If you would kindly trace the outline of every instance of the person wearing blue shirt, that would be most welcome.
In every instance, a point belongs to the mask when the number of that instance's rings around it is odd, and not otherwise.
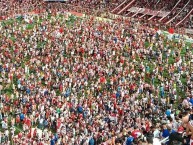
[[[88,111],[87,110],[83,112],[83,116],[85,119],[88,114]]]
[[[56,143],[58,140],[58,134],[55,134],[54,139]]]
[[[170,110],[166,110],[166,114],[168,118],[169,117],[171,113],[171,111]]]
[[[50,145],[55,145],[55,137],[53,137],[50,142]]]
[[[118,40],[117,37],[114,37],[113,41],[114,39],[114,43],[117,43]]]
[[[169,137],[170,134],[168,129],[163,129],[162,136],[162,137],[167,138],[165,137]]]
[[[167,116],[168,117],[170,117],[171,113],[171,109],[169,108],[168,108],[165,113]]]
[[[25,117],[23,113],[21,113],[20,116],[20,121],[23,121]]]
[[[0,66],[0,72],[4,71],[3,70],[3,68],[1,64]]]
[[[120,92],[117,92],[116,94],[116,98],[119,98],[121,96]]]
[[[44,127],[45,129],[48,125],[48,121],[46,120],[44,120],[43,125],[44,123]]]
[[[168,128],[164,128],[162,133],[162,137],[167,138],[165,137],[169,137],[170,134],[175,132],[175,131]]]
[[[191,97],[189,101],[193,106],[193,98]]]
[[[77,111],[78,109],[78,113],[83,113],[83,109],[82,106],[78,106]]]
[[[132,145],[134,138],[131,136],[129,136],[126,141],[126,145]]]
[[[50,145],[55,145],[55,140],[53,138],[50,143]]]
[[[31,94],[29,93],[31,92],[29,88],[27,88],[26,91],[27,94]]]
[[[68,88],[65,93],[65,97],[69,97],[71,92],[72,91]]]
[[[48,90],[44,91],[44,96],[47,95],[48,95]]]
[[[121,86],[118,86],[117,91],[120,92],[121,90]]]
[[[89,145],[94,145],[95,143],[95,142],[93,138],[93,136],[89,141]]]

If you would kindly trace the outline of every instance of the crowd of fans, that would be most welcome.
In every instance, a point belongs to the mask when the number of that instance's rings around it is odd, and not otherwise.
[[[127,20],[118,19],[114,21],[98,21],[94,17],[90,16],[86,18],[75,18],[67,15],[62,12],[51,13],[48,11],[36,16],[25,14],[20,17],[2,22],[0,28],[0,117],[1,123],[0,144],[32,144],[45,145],[49,144],[54,145],[71,145],[122,144],[131,145],[131,143],[139,145],[147,143],[153,144],[153,139],[164,139],[169,138],[168,144],[170,145],[173,140],[188,144],[190,137],[187,135],[192,135],[191,128],[193,96],[193,76],[192,72],[193,68],[193,45],[187,44],[182,36],[178,35],[171,38],[158,32],[153,28],[141,24],[135,20]],[[178,37],[178,42],[173,38]],[[187,128],[186,136],[184,133]]]
[[[169,10],[170,12],[179,0],[172,0],[169,2],[166,0],[158,0],[160,1],[155,1],[153,5],[154,6],[153,9],[156,10],[163,10],[164,7],[164,10],[168,12]]]
[[[1,52],[0,50],[1,63],[0,67],[1,73],[1,115],[3,133],[1,134],[2,140],[6,144],[12,141],[16,144],[34,143],[55,145],[56,144],[107,144],[106,140],[113,138],[110,144],[122,144],[125,142],[134,142],[139,145],[142,141],[152,143],[152,138],[156,137],[161,139],[170,136],[171,130],[177,131],[186,108],[186,115],[191,107],[192,93],[192,76],[191,72],[192,46],[187,46],[182,38],[178,43],[158,33],[153,29],[141,26],[136,26],[137,22],[127,21],[122,22],[120,21],[111,22],[97,21],[92,17],[75,20],[70,26],[66,21],[65,16],[56,15],[49,18],[50,14],[45,14],[32,18],[27,22],[15,20],[13,23],[7,23],[1,27]],[[180,104],[183,99],[184,96],[184,102],[180,108],[175,108],[175,100]],[[26,23],[30,23],[34,24],[34,29],[26,29]],[[22,126],[23,132],[15,135],[18,126]],[[37,128],[42,129],[42,134],[37,133]],[[147,139],[142,138],[143,134]],[[119,136],[120,132],[124,135]],[[151,136],[154,131],[155,135]],[[32,132],[32,128],[36,130]]]
[[[105,12],[109,11],[109,12],[113,10],[116,7],[124,1],[120,0],[91,0],[83,1],[77,0],[73,0],[66,3],[68,4],[79,7],[83,9],[88,9],[90,14],[91,13],[94,11],[92,10],[102,12],[107,11]]]
[[[132,5],[132,7],[137,7],[138,9],[137,9],[138,12],[140,10],[140,8],[146,8],[148,6],[148,2],[141,3],[140,1],[137,1]],[[143,14],[137,12],[138,14],[135,13],[135,12],[125,11],[125,12],[123,12],[123,14],[122,14],[123,16],[128,16],[128,17],[131,17],[132,16],[135,15],[135,17],[138,17],[144,14]],[[142,6],[142,7],[141,6]],[[135,14],[136,14],[136,15]]]
[[[166,23],[167,22],[177,15],[177,17],[173,20],[171,21],[170,25],[174,26],[179,22],[191,11],[193,6],[193,2],[188,0],[180,0],[182,1],[176,0],[168,1],[164,0],[160,1],[153,1],[137,0],[139,1],[134,1],[126,10],[122,12],[121,15],[129,17],[133,16],[136,18],[140,18],[145,12],[144,13],[132,12],[127,11],[127,9],[128,9],[132,7],[145,8],[158,11],[160,10],[168,12],[170,12],[165,18],[160,21],[164,23]],[[131,2],[132,1],[127,1],[129,2],[126,2],[112,13],[119,14],[117,13]],[[187,25],[189,26],[185,25],[191,21],[187,18],[180,26],[186,27],[187,28],[191,26],[192,25]],[[147,15],[143,17],[144,20],[148,20],[151,16],[149,15]],[[160,23],[157,21],[161,19],[161,17],[155,17],[154,20],[155,22]],[[179,14],[179,15],[176,14],[180,13]],[[187,3],[187,7],[186,5]]]
[[[71,4],[77,6],[86,7],[92,9],[92,8],[96,9],[99,8],[99,9],[108,5],[109,3],[110,5],[109,0],[92,0],[94,1],[90,0],[84,1],[77,0],[73,0],[68,2]]]
[[[174,3],[173,7],[169,7],[172,9],[168,9],[168,13],[169,12],[171,13],[161,21],[165,23],[167,22],[177,15],[176,19],[174,20],[176,21],[172,21],[172,25],[174,25],[180,20],[185,17],[187,13],[185,12],[188,11],[189,13],[190,9],[188,9],[192,7],[192,1],[189,2],[189,0],[182,0],[177,4],[178,1]],[[184,7],[188,2],[187,8],[186,6],[185,9],[183,9]],[[176,6],[173,10],[173,8],[176,4]],[[180,15],[177,14],[180,12],[181,12]],[[182,13],[181,10],[183,10]],[[170,6],[169,4],[168,6]]]
[[[5,0],[1,0],[0,3],[0,16],[9,15],[9,16],[13,14],[14,13],[20,13],[21,11],[25,11],[25,9],[27,13],[29,10],[33,10],[36,7],[42,4],[43,2],[44,1],[36,0],[8,0],[10,1]]]
[[[188,5],[183,9],[179,15],[177,15],[177,17],[172,21],[172,25],[176,26],[174,25],[176,24],[182,20],[182,18],[186,17],[188,14],[193,8],[193,2],[191,1],[190,1],[189,5]],[[191,19],[187,18],[188,21],[191,21],[189,20]]]

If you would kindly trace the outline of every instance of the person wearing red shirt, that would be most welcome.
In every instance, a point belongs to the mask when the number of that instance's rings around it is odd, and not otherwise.
[[[137,128],[135,125],[133,132],[132,130],[131,135],[134,139],[137,139],[141,134],[141,133]]]

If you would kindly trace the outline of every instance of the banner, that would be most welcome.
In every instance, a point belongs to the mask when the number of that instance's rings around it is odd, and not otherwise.
[[[153,16],[156,15],[160,17],[164,17],[168,15],[170,12],[163,11],[159,10],[161,11],[157,11],[149,9],[136,7],[130,7],[132,8],[128,9],[128,11],[136,13],[139,13]]]

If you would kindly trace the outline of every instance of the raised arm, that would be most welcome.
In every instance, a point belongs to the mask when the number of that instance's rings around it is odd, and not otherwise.
[[[186,134],[187,136],[192,134],[191,133],[189,126],[189,123],[188,122],[186,129]]]

